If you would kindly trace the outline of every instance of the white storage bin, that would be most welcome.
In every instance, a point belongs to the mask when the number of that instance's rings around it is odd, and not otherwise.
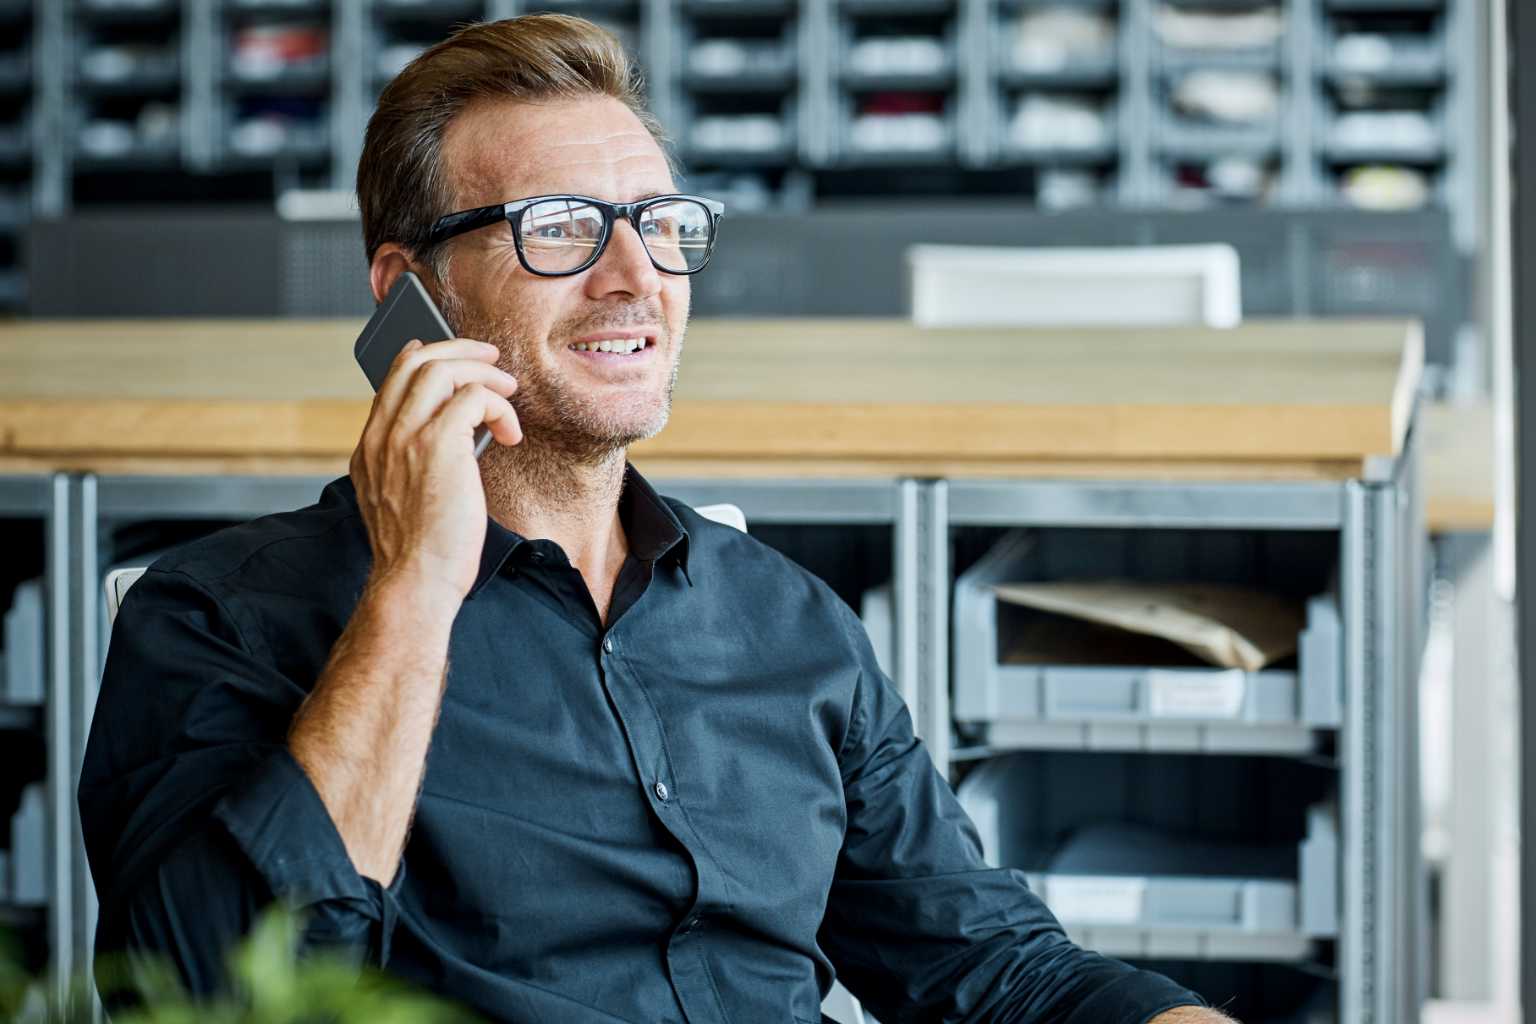
[[[1000,663],[1000,619],[994,585],[1027,578],[1034,536],[1022,530],[1011,532],[956,581],[954,606],[954,719],[987,726],[987,744],[995,748],[1302,753],[1315,749],[1318,729],[1337,727],[1340,721],[1342,630],[1335,596],[1320,594],[1307,603],[1305,628],[1298,639],[1297,667],[1248,671],[1210,667]]]
[[[1050,827],[1059,817],[1043,822],[1031,819],[1040,785],[1028,761],[1004,757],[983,763],[959,785],[957,796],[979,831],[988,864],[1019,869],[1077,942],[1108,955],[1137,958],[1296,961],[1311,957],[1315,940],[1338,934],[1337,892],[1339,843],[1336,811],[1330,803],[1318,803],[1306,811],[1306,837],[1299,844],[1205,839],[1150,826],[1100,822],[1071,828],[1059,842]]]

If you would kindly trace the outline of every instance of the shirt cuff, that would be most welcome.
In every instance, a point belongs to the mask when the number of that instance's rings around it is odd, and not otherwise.
[[[1195,993],[1154,972],[1137,970],[1125,974],[1094,992],[1080,1004],[1067,1019],[1066,1024],[1105,1024],[1109,1022],[1128,1024],[1145,1024],[1160,1014],[1180,1006],[1209,1007],[1208,1003]]]
[[[345,901],[375,920],[381,919],[383,888],[361,876],[353,865],[335,825],[308,776],[286,748],[275,750],[239,785],[224,795],[212,814],[231,835],[277,898],[292,909],[304,909],[323,902]]]

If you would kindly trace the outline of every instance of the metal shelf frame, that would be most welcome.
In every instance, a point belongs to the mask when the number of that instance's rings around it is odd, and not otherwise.
[[[1344,717],[1339,746],[1342,831],[1340,931],[1336,966],[1340,984],[1339,1020],[1362,1024],[1410,1024],[1417,1021],[1424,977],[1426,883],[1419,852],[1416,669],[1425,638],[1427,554],[1416,438],[1410,433],[1402,457],[1373,469],[1372,478],[1326,483],[933,482],[934,499],[948,506],[945,517],[928,523],[930,547],[943,547],[951,526],[1058,526],[1138,528],[1225,528],[1335,531],[1340,540],[1340,591],[1344,645]],[[930,704],[920,717],[929,726],[923,737],[939,767],[950,768],[947,680],[922,694]],[[932,588],[933,612],[948,621],[948,586]]]
[[[42,712],[42,727],[46,749],[46,937],[55,972],[55,993],[64,996],[70,971],[79,962],[75,940],[78,923],[75,914],[76,850],[78,846],[78,816],[75,805],[75,716],[71,685],[75,654],[71,583],[74,514],[72,477],[61,473],[44,476],[0,476],[0,518],[41,520],[44,526],[45,562],[45,702]]]

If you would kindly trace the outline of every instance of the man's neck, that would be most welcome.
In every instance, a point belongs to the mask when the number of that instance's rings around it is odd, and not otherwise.
[[[530,539],[547,538],[556,542],[586,579],[595,596],[610,589],[629,547],[619,519],[618,504],[624,480],[626,451],[620,450],[591,463],[532,448],[529,437],[515,448],[492,448],[481,467],[489,516],[501,525]]]

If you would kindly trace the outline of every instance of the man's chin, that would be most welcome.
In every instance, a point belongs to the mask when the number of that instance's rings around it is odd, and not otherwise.
[[[535,443],[531,448],[560,453],[558,457],[574,462],[591,465],[600,464],[631,445],[653,438],[666,426],[669,411],[665,411],[642,417],[590,417],[568,418],[558,423],[530,423],[525,425],[525,435],[530,441],[545,440],[545,444]]]
[[[633,444],[648,440],[659,434],[666,425],[669,415],[664,411],[658,416],[639,422],[621,425],[616,423],[606,437],[607,443],[614,448],[626,448]]]

